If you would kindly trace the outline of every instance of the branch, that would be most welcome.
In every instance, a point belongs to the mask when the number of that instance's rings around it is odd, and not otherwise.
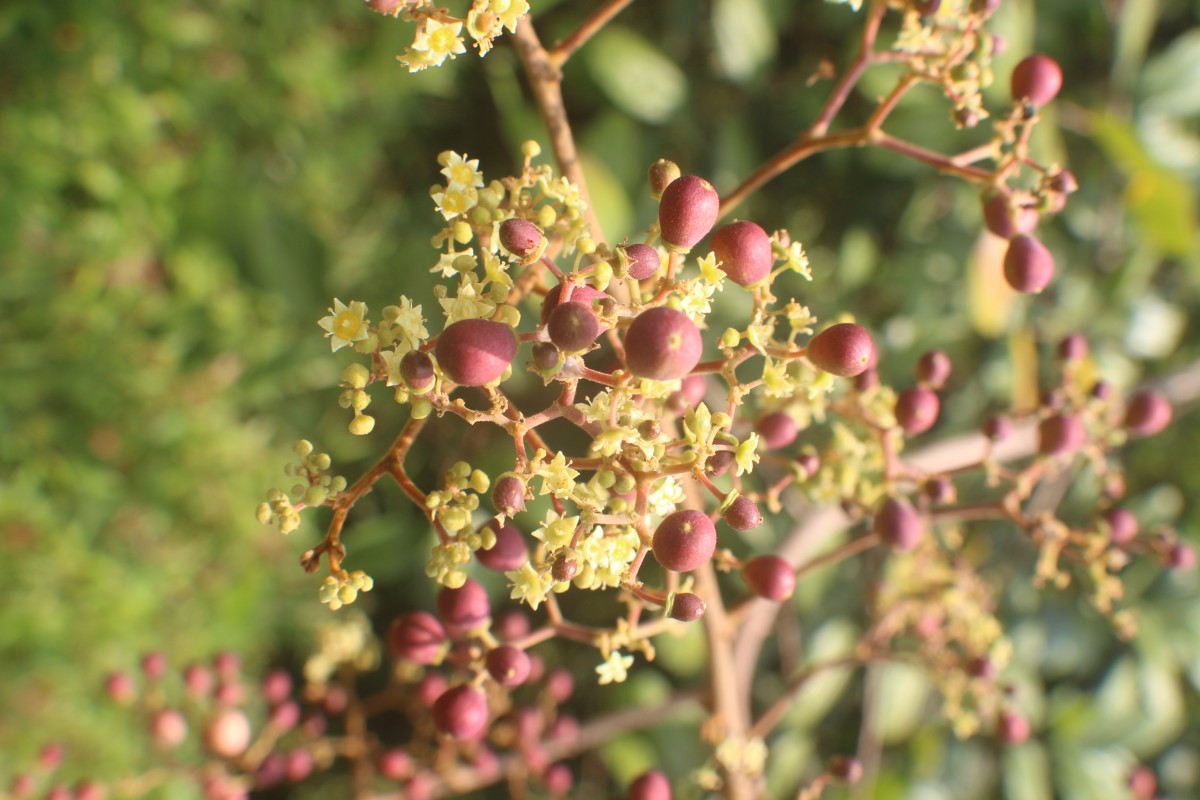
[[[555,67],[560,69],[573,54],[596,34],[610,21],[633,2],[633,0],[608,0],[607,2],[565,39],[549,51],[548,56]]]

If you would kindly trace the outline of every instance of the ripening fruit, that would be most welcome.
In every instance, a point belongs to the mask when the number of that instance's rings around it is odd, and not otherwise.
[[[1086,431],[1081,420],[1077,416],[1062,414],[1055,414],[1041,421],[1038,427],[1039,452],[1046,455],[1064,455],[1076,452],[1083,446],[1086,440]]]
[[[151,738],[156,746],[165,750],[173,749],[181,745],[187,737],[188,727],[186,719],[180,711],[170,708],[165,708],[156,712],[151,719],[150,726]]]
[[[1132,395],[1127,403],[1124,419],[1124,426],[1130,435],[1136,437],[1145,437],[1152,436],[1162,431],[1171,421],[1173,414],[1171,406],[1164,396],[1152,390],[1143,390]]]
[[[674,594],[667,612],[669,617],[678,621],[691,622],[703,617],[706,607],[702,599],[696,594],[688,592]]]
[[[1088,354],[1089,348],[1087,340],[1081,333],[1071,333],[1062,339],[1058,347],[1057,351],[1059,358],[1065,361],[1077,361],[1085,358]]]
[[[658,251],[654,247],[644,244],[632,244],[634,245],[621,246],[617,249],[623,250],[628,258],[628,275],[635,280],[644,280],[654,275],[659,269],[661,265],[661,258]]]
[[[626,333],[625,341],[627,366],[635,376],[657,380],[672,380],[685,377],[699,362],[703,346],[701,334],[694,322],[684,312],[665,306],[659,306],[642,311],[630,325]]]
[[[799,426],[791,415],[783,411],[776,411],[760,417],[755,424],[755,431],[759,434],[766,449],[776,450],[786,447],[794,441],[799,431]]]
[[[369,8],[381,14],[391,16],[396,16],[405,4],[406,0],[366,0],[366,3]]]
[[[982,432],[985,437],[994,442],[1002,441],[1010,436],[1012,431],[1012,422],[1005,417],[993,416],[986,419],[982,427]]]
[[[469,577],[460,588],[442,587],[439,591],[436,603],[439,616],[451,634],[465,634],[480,627],[487,622],[491,615],[489,598],[483,586]]]
[[[681,170],[676,163],[666,159],[659,159],[648,169],[648,180],[652,196],[656,199],[660,198],[667,187],[681,176]]]
[[[830,759],[827,769],[830,775],[836,779],[847,784],[857,784],[862,778],[864,769],[860,759],[838,755]]]
[[[528,548],[522,532],[511,523],[499,524],[493,518],[485,526],[495,532],[497,542],[489,549],[481,548],[475,551],[478,561],[492,571],[504,572],[517,569],[528,560]]]
[[[749,560],[742,566],[742,576],[751,592],[756,595],[777,602],[781,602],[791,597],[794,591],[796,582],[795,572],[787,561],[776,555],[762,555]]]
[[[1110,535],[1110,539],[1113,544],[1121,545],[1126,544],[1134,539],[1138,532],[1138,522],[1135,516],[1128,509],[1121,507],[1114,507],[1106,511],[1103,515],[1103,519],[1107,523]]]
[[[519,477],[512,474],[506,474],[497,479],[493,487],[491,495],[493,506],[497,511],[508,517],[514,516],[525,508],[525,482]]]
[[[410,776],[413,770],[413,760],[407,751],[399,748],[392,748],[381,753],[376,762],[376,768],[380,776],[388,780],[402,780]]]
[[[642,774],[630,784],[627,795],[627,800],[672,800],[672,791],[668,778],[663,772],[656,770],[651,770]]]
[[[488,651],[485,660],[488,672],[499,684],[508,687],[514,687],[523,684],[529,676],[531,667],[530,658],[524,651],[508,645],[502,645]]]
[[[881,540],[897,551],[903,552],[915,548],[921,538],[923,526],[919,514],[910,503],[900,498],[888,497],[880,505],[876,511],[872,530]]]
[[[602,331],[602,324],[597,316],[588,305],[573,300],[568,302],[558,304],[550,314],[547,326],[547,331],[551,341],[562,351],[568,353],[576,353],[590,348]]]
[[[952,363],[946,352],[939,350],[932,350],[923,354],[919,359],[916,366],[916,376],[918,381],[925,384],[934,389],[941,389],[950,376],[952,369]]]
[[[250,721],[242,710],[226,708],[219,711],[209,720],[205,730],[205,744],[209,751],[220,758],[235,758],[243,753],[249,745],[252,737]]]
[[[1013,289],[1019,292],[1032,294],[1039,293],[1048,285],[1054,276],[1055,266],[1052,254],[1042,243],[1030,235],[1022,234],[1012,238],[1004,259],[1003,267],[1006,280]]]
[[[652,540],[652,550],[657,560],[667,569],[679,572],[691,571],[705,564],[714,554],[717,539],[715,526],[705,512],[694,510],[680,510],[665,517],[655,530]]]
[[[1014,102],[1028,102],[1036,106],[1041,106],[1051,101],[1060,91],[1063,81],[1062,69],[1055,60],[1045,55],[1035,54],[1024,58],[1014,69],[1011,76],[1011,91]]]
[[[686,253],[709,233],[716,221],[719,211],[720,199],[715,189],[706,179],[689,175],[680,177],[668,185],[663,192],[659,208],[660,235],[664,245],[669,249]]]
[[[1031,233],[1038,225],[1040,215],[1035,209],[1024,207],[1013,208],[1010,195],[1004,192],[990,191],[982,195],[982,213],[986,229],[1000,238],[1011,239],[1014,235]]]
[[[422,705],[427,708],[431,708],[436,701],[448,689],[448,681],[445,675],[439,672],[427,671],[416,686],[415,695]]]
[[[427,354],[416,350],[406,353],[401,359],[399,365],[400,376],[407,388],[414,394],[423,394],[432,389],[435,379],[434,366],[432,360]]]
[[[389,630],[387,640],[388,649],[392,658],[406,660],[425,665],[430,665],[435,661],[446,638],[446,631],[439,620],[428,612],[418,611],[403,614],[394,621]]]
[[[542,233],[536,225],[528,220],[520,218],[511,218],[501,223],[499,231],[500,242],[505,249],[519,258],[524,259],[536,254],[542,242]]]
[[[707,390],[707,383],[704,375],[690,375],[682,379],[680,389],[668,397],[667,406],[673,413],[682,414],[690,408],[697,406],[704,398]]]
[[[577,285],[573,289],[568,302],[577,302],[583,304],[589,308],[593,308],[594,302],[608,296],[604,292],[587,285]],[[548,324],[552,313],[559,304],[564,287],[560,284],[549,289],[544,297],[540,315],[540,324]]]
[[[480,386],[499,379],[516,355],[518,340],[511,327],[503,323],[481,319],[465,319],[453,323],[446,327],[438,337],[435,351],[438,362],[447,378],[460,386]]]
[[[935,392],[922,386],[905,389],[898,395],[895,408],[895,414],[897,422],[908,436],[914,436],[929,430],[937,420],[940,409],[940,401]]]
[[[547,374],[551,373],[557,369],[561,353],[555,345],[549,342],[535,342],[531,349],[532,360],[536,369]]]
[[[1001,741],[1010,745],[1018,745],[1027,741],[1031,733],[1031,727],[1025,716],[1015,711],[1008,710],[1002,713],[997,721],[997,734]]]
[[[818,333],[809,343],[807,350],[808,359],[816,366],[826,372],[842,377],[854,377],[866,371],[875,359],[875,346],[865,329],[855,323],[838,323]]]
[[[740,531],[747,531],[756,528],[762,523],[763,517],[757,505],[747,497],[739,494],[733,501],[722,515],[727,524],[735,530]]]
[[[774,259],[769,235],[759,225],[749,221],[735,221],[718,229],[712,237],[711,246],[719,262],[719,268],[734,282],[745,288],[761,281],[769,275]]]
[[[1180,571],[1188,571],[1194,568],[1196,563],[1196,554],[1194,549],[1188,544],[1177,542],[1170,547],[1162,561],[1167,568]]]
[[[470,685],[466,684],[446,690],[433,705],[432,716],[434,723],[438,730],[456,739],[470,739],[482,732],[488,721],[488,709],[486,697],[482,691]]]

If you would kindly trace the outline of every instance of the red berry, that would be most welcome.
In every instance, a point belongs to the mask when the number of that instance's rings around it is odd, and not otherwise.
[[[551,374],[558,368],[561,353],[555,345],[549,342],[535,342],[531,349],[533,363],[536,369],[544,373]]]
[[[1190,545],[1183,543],[1176,543],[1170,547],[1166,555],[1164,562],[1167,567],[1174,570],[1187,571],[1193,569],[1196,563],[1196,554],[1194,549]]]
[[[602,332],[602,325],[599,319],[589,306],[573,300],[568,302],[558,304],[550,315],[547,326],[547,331],[551,341],[563,352],[574,353],[589,349]]]
[[[1005,239],[1011,239],[1014,235],[1031,233],[1038,225],[1040,215],[1035,209],[1024,207],[1014,207],[1011,195],[1001,191],[989,191],[982,196],[982,212],[986,228],[995,235]]]
[[[755,503],[745,496],[738,495],[724,512],[722,517],[731,528],[738,531],[747,531],[758,527],[762,522],[763,518],[761,512]]]
[[[673,250],[687,252],[710,232],[718,216],[720,201],[715,189],[706,179],[689,175],[680,177],[667,186],[660,201],[659,216],[660,235],[665,246]]]
[[[465,634],[484,625],[490,617],[490,602],[485,588],[469,577],[460,588],[441,587],[437,597],[437,605],[438,613],[449,632],[455,635]]]
[[[1171,421],[1173,414],[1171,406],[1164,396],[1152,390],[1143,390],[1132,395],[1127,403],[1124,419],[1124,426],[1131,436],[1138,437],[1152,436],[1162,431]]]
[[[514,217],[506,220],[500,224],[499,235],[501,245],[508,251],[519,258],[526,259],[536,254],[542,243],[542,233],[536,225],[528,220]]]
[[[292,690],[292,679],[286,671],[281,669],[275,669],[268,673],[262,681],[262,694],[269,704],[277,705],[288,699]]]
[[[742,576],[751,592],[756,595],[777,602],[781,602],[791,597],[794,591],[796,580],[794,570],[789,563],[777,555],[762,555],[749,560],[742,566]]]
[[[186,719],[177,709],[167,708],[155,713],[151,719],[150,729],[152,741],[161,749],[174,749],[183,743],[187,736],[188,726]]]
[[[1012,710],[1001,713],[997,723],[997,733],[1002,742],[1011,745],[1018,745],[1027,741],[1031,733],[1030,722],[1021,714]]]
[[[691,622],[696,620],[703,616],[706,608],[704,601],[696,594],[688,592],[674,594],[668,606],[667,613],[670,618],[680,621]]]
[[[1059,358],[1065,361],[1077,361],[1087,357],[1089,348],[1087,340],[1081,333],[1072,333],[1067,336],[1060,342],[1057,350]]]
[[[627,800],[672,800],[672,791],[669,781],[663,772],[656,770],[651,770],[642,774],[630,784],[627,795]]]
[[[107,677],[105,684],[105,691],[111,700],[125,706],[132,702],[136,695],[136,691],[133,680],[128,673],[119,671],[111,674]]]
[[[480,386],[497,380],[510,365],[516,353],[518,342],[512,328],[503,323],[481,319],[465,319],[451,324],[444,329],[438,338],[435,351],[438,362],[447,378],[462,386]]]
[[[875,359],[875,346],[865,329],[855,323],[838,323],[818,333],[809,343],[807,350],[807,356],[814,365],[826,372],[842,377],[854,377],[866,371]]]
[[[706,464],[706,470],[712,475],[718,477],[726,473],[734,465],[736,458],[734,452],[726,450],[719,450],[712,455],[708,460]]]
[[[925,353],[921,356],[916,365],[916,376],[918,381],[927,385],[934,389],[941,389],[950,376],[952,369],[952,362],[945,352],[940,350],[933,350]]]
[[[502,645],[488,651],[485,660],[488,672],[499,684],[508,687],[514,687],[523,684],[530,675],[530,658],[524,651],[507,645]]]
[[[427,354],[419,351],[410,351],[401,358],[399,365],[399,374],[406,387],[415,394],[423,394],[432,389],[435,378],[434,368],[432,360]]]
[[[461,685],[445,691],[432,706],[432,717],[435,725],[440,731],[457,739],[469,739],[474,738],[483,731],[488,721],[488,707],[486,697],[483,692],[470,685]]]
[[[376,762],[376,767],[380,776],[389,780],[403,780],[411,775],[413,766],[412,758],[405,750],[398,748],[392,748],[381,753]]]
[[[531,624],[528,616],[517,608],[508,608],[497,613],[494,619],[492,631],[499,641],[510,642],[522,638],[530,632]]]
[[[391,16],[396,16],[405,4],[407,0],[366,0],[366,3],[369,8],[381,14]]]
[[[988,418],[984,423],[982,429],[983,434],[989,439],[995,442],[1001,441],[1005,439],[1011,434],[1012,428],[1011,422],[1005,417],[994,416]]]
[[[163,653],[156,651],[152,651],[143,656],[141,662],[141,668],[144,675],[151,680],[156,680],[160,678],[165,674],[167,667],[167,660]]]
[[[626,254],[628,261],[628,275],[635,280],[643,280],[655,275],[661,266],[661,258],[659,252],[654,247],[644,244],[635,244],[618,247]]]
[[[901,498],[887,497],[876,510],[873,526],[874,533],[885,543],[900,552],[911,550],[917,546],[922,535],[923,526],[919,515],[910,503]]]
[[[755,430],[760,436],[766,448],[773,450],[786,447],[794,441],[799,431],[799,426],[791,415],[783,411],[776,411],[760,417],[755,424]]]
[[[829,761],[828,771],[834,778],[848,784],[856,784],[861,780],[863,773],[862,763],[858,759],[842,756],[835,756]]]
[[[625,339],[627,366],[635,376],[657,380],[672,380],[685,377],[699,362],[703,346],[701,334],[694,322],[684,312],[665,306],[659,306],[642,311],[629,326]]]
[[[395,659],[402,659],[425,665],[431,664],[435,661],[446,638],[446,632],[440,621],[432,615],[422,611],[405,613],[393,622],[389,630],[387,640],[389,653]]]
[[[935,392],[922,386],[905,389],[898,395],[895,408],[895,414],[897,422],[908,436],[914,436],[929,430],[937,420],[940,409],[940,402]]]
[[[948,477],[941,476],[928,479],[923,489],[925,494],[934,505],[947,505],[954,502],[956,498],[956,490],[952,481]]]
[[[573,785],[573,777],[570,769],[564,764],[553,764],[543,775],[543,782],[547,790],[554,796],[565,796],[571,789]]]
[[[1041,421],[1038,428],[1039,440],[1039,452],[1048,455],[1064,455],[1076,452],[1083,446],[1086,440],[1086,431],[1081,420],[1072,415],[1056,414]]]
[[[1052,253],[1039,241],[1026,233],[1012,237],[1003,264],[1005,278],[1011,287],[1018,292],[1036,294],[1045,289],[1054,276],[1055,265]]]
[[[209,720],[205,730],[205,744],[209,751],[220,758],[232,759],[242,754],[249,745],[252,737],[250,722],[246,714],[237,709],[227,708],[219,711]]]
[[[213,683],[213,676],[208,667],[202,664],[194,663],[188,665],[183,672],[184,684],[189,694],[198,697],[207,696],[212,689]]]
[[[669,515],[657,526],[652,539],[652,550],[657,560],[667,569],[679,572],[691,571],[705,564],[713,555],[716,545],[716,528],[705,512],[694,510],[680,510]]]
[[[440,672],[427,672],[418,683],[416,689],[416,695],[424,707],[431,708],[437,700],[448,688],[447,678]]]
[[[1035,54],[1024,58],[1014,69],[1011,76],[1011,89],[1014,102],[1029,102],[1036,106],[1040,106],[1053,100],[1062,87],[1063,77],[1061,68],[1055,60],[1045,55]]]
[[[589,308],[593,308],[595,302],[609,296],[603,292],[588,285],[576,285],[573,289],[568,301],[581,303]],[[548,324],[551,314],[559,304],[563,293],[563,286],[559,284],[551,288],[544,297],[540,314],[540,324]]]
[[[554,701],[561,704],[571,697],[575,687],[574,680],[570,672],[562,668],[558,668],[551,671],[546,678],[546,689]]]
[[[1114,507],[1104,513],[1103,518],[1108,527],[1110,538],[1113,544],[1122,545],[1132,541],[1138,533],[1138,522],[1135,516],[1128,509],[1121,507]]]
[[[519,476],[507,474],[500,477],[493,486],[491,498],[495,510],[511,518],[525,508],[525,483]]]
[[[759,225],[749,221],[737,221],[721,227],[714,233],[711,244],[721,269],[734,282],[745,288],[761,281],[769,275],[774,259],[769,235]]]
[[[498,524],[494,519],[485,526],[495,532],[496,541],[492,548],[488,549],[481,548],[476,551],[476,557],[486,568],[499,572],[504,572],[517,569],[528,560],[528,548],[522,533],[512,523]]]

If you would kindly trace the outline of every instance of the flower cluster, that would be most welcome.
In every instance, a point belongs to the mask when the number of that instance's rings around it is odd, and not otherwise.
[[[528,0],[474,0],[464,17],[452,15],[446,8],[439,7],[431,0],[367,0],[367,5],[377,12],[393,17],[401,17],[417,24],[413,42],[398,59],[411,72],[418,72],[432,66],[440,66],[448,59],[453,59],[467,50],[464,34],[470,38],[482,57],[487,53],[504,30],[515,32],[517,25],[530,11]]]

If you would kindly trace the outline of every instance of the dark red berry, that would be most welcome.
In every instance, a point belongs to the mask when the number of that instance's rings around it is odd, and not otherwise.
[[[482,691],[470,685],[461,685],[445,691],[433,705],[432,716],[434,723],[438,730],[456,739],[472,739],[482,732],[488,721],[488,709],[486,697]]]
[[[1081,333],[1072,333],[1067,336],[1059,343],[1057,352],[1060,359],[1067,361],[1077,361],[1087,357],[1089,348],[1087,340]]]
[[[552,563],[551,570],[551,575],[555,582],[564,582],[572,580],[578,574],[579,568],[579,561],[568,552],[564,552],[556,556]]]
[[[706,467],[707,471],[712,475],[718,477],[726,473],[733,465],[736,459],[735,455],[732,451],[722,450],[718,450],[707,460]]]
[[[525,259],[535,255],[541,246],[543,237],[541,231],[533,222],[520,218],[511,218],[501,223],[499,231],[500,242],[505,249],[519,258]]]
[[[532,345],[531,352],[535,368],[544,373],[552,373],[558,366],[561,353],[557,347],[550,342],[537,342]]]
[[[514,516],[525,508],[525,483],[519,476],[507,474],[500,477],[493,486],[491,498],[493,506],[498,512],[510,517]]]
[[[989,418],[983,423],[982,432],[986,437],[994,442],[1002,441],[1011,435],[1012,425],[1010,421],[1004,417],[994,416]]]
[[[668,778],[663,772],[656,770],[650,770],[639,776],[630,784],[627,795],[627,800],[672,800],[672,791]]]
[[[661,258],[658,251],[654,247],[644,244],[634,244],[619,247],[626,255],[628,262],[628,275],[635,280],[644,280],[654,275],[659,269],[661,265]]]
[[[431,664],[435,661],[446,638],[446,632],[440,621],[429,613],[418,611],[403,614],[394,621],[389,630],[387,641],[389,653],[396,660],[402,659],[425,665]]]
[[[557,305],[551,314],[547,326],[547,331],[552,342],[561,350],[569,354],[586,350],[594,343],[602,331],[602,326],[599,319],[589,306],[579,302],[569,301]]]
[[[941,7],[941,0],[916,0],[914,8],[921,16],[928,17],[935,15]]]
[[[1055,60],[1045,55],[1035,54],[1024,58],[1014,69],[1011,76],[1011,91],[1014,102],[1028,102],[1036,106],[1040,106],[1053,100],[1062,87],[1063,77],[1061,68]]]
[[[435,379],[434,366],[431,358],[425,353],[418,351],[410,351],[401,358],[399,366],[400,376],[406,387],[414,394],[423,394],[432,389]]]
[[[642,311],[629,326],[625,340],[627,366],[635,376],[657,380],[672,380],[685,377],[699,362],[703,346],[701,334],[694,322],[684,312],[665,306],[659,306]]]
[[[475,552],[480,563],[489,569],[500,572],[515,570],[528,561],[528,548],[523,534],[511,523],[500,524],[494,519],[487,523],[486,527],[495,532],[496,541],[490,549],[481,548]]]
[[[755,503],[743,495],[738,495],[722,514],[723,519],[736,531],[747,531],[756,528],[762,523],[763,517],[761,512]]]
[[[752,593],[758,596],[777,602],[781,602],[791,597],[794,591],[796,582],[795,573],[790,564],[781,557],[774,555],[761,555],[748,560],[742,567],[742,576]]]
[[[934,389],[941,389],[950,376],[952,369],[952,363],[946,352],[939,350],[932,350],[923,354],[919,359],[916,366],[916,376],[918,381]]]
[[[523,684],[530,675],[530,660],[528,655],[522,650],[506,645],[502,645],[488,651],[485,660],[489,674],[500,684],[507,687],[514,687]]]
[[[705,564],[713,555],[716,545],[716,528],[705,512],[694,510],[680,510],[669,515],[657,526],[652,539],[652,549],[656,558],[665,568],[678,572],[689,572]]]
[[[836,756],[831,758],[827,769],[830,775],[839,781],[849,784],[856,784],[861,780],[863,773],[862,763],[858,759],[842,756]]]
[[[903,552],[915,548],[921,539],[923,526],[920,516],[910,503],[901,498],[887,497],[876,510],[873,526],[874,533],[885,543],[897,551]]]
[[[776,450],[786,447],[794,441],[799,431],[799,426],[791,415],[783,411],[776,411],[760,417],[755,424],[755,431],[759,434],[766,449]]]
[[[1162,431],[1171,421],[1173,414],[1172,407],[1163,395],[1151,390],[1142,390],[1131,396],[1126,406],[1124,421],[1124,426],[1130,435],[1136,437],[1145,437],[1152,436]]]
[[[933,505],[947,505],[953,503],[956,498],[956,490],[952,481],[948,477],[941,476],[928,479],[924,486],[924,492]]]
[[[1171,569],[1181,571],[1187,571],[1193,569],[1196,563],[1196,554],[1194,549],[1190,545],[1183,543],[1176,543],[1169,548],[1166,554],[1164,561],[1165,566]]]
[[[596,302],[608,298],[607,294],[593,287],[583,284],[574,286],[568,301],[581,303],[590,308],[594,308]],[[559,284],[551,288],[544,297],[540,314],[540,324],[548,324],[551,314],[559,304],[564,290],[563,284]]]
[[[499,379],[515,357],[518,343],[517,338],[511,327],[503,323],[481,319],[465,319],[451,324],[444,329],[438,338],[435,351],[438,362],[444,374],[453,382],[462,386],[480,386]]]
[[[1077,191],[1079,187],[1078,181],[1072,172],[1064,169],[1055,172],[1047,176],[1046,185],[1049,190],[1059,194],[1068,195]]]
[[[450,633],[456,635],[466,634],[484,625],[490,618],[490,602],[485,588],[469,577],[460,588],[442,587],[439,591],[436,603],[439,615]]]
[[[875,345],[865,329],[855,323],[838,323],[823,330],[810,341],[807,350],[808,359],[816,366],[822,370],[841,377],[854,377],[868,370],[875,357]]]
[[[717,219],[720,202],[716,189],[705,179],[689,175],[674,180],[663,192],[659,208],[660,235],[664,245],[673,250],[687,252],[710,232]]]
[[[744,287],[755,285],[768,276],[774,261],[770,237],[759,225],[749,221],[737,221],[721,227],[714,234],[711,241],[712,249],[719,262],[719,268],[734,282]]]
[[[448,679],[440,672],[427,672],[416,685],[416,696],[424,707],[431,708],[436,701],[448,688]]]
[[[1064,455],[1073,453],[1080,449],[1086,441],[1086,430],[1081,420],[1073,415],[1055,414],[1041,421],[1038,428],[1039,442],[1039,452],[1046,455]]]
[[[1040,293],[1052,280],[1055,270],[1054,260],[1049,250],[1039,241],[1030,235],[1023,234],[1012,237],[1004,259],[1004,273],[1006,280],[1014,290],[1024,293]]]
[[[986,228],[995,235],[1008,240],[1017,234],[1029,234],[1037,227],[1039,220],[1039,213],[1034,209],[1021,206],[1015,208],[1010,193],[998,191],[990,191],[982,195],[982,212]]]
[[[667,613],[670,618],[680,621],[691,622],[703,617],[706,607],[702,599],[695,593],[683,592],[674,594],[670,602]]]
[[[897,422],[908,436],[914,436],[929,430],[937,420],[940,409],[940,401],[935,392],[922,386],[905,389],[898,395],[895,408],[895,414]]]
[[[1103,514],[1103,518],[1108,527],[1111,543],[1118,545],[1127,544],[1135,538],[1138,532],[1138,521],[1131,511],[1122,507],[1115,507],[1108,510]]]

